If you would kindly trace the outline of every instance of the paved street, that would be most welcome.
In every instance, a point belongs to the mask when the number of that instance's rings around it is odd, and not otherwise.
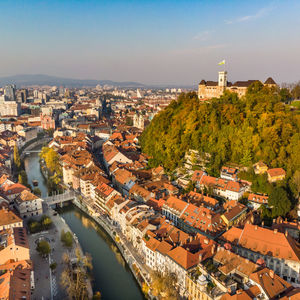
[[[29,240],[31,256],[34,265],[35,279],[35,289],[32,296],[32,299],[45,299],[43,300],[52,299],[66,299],[66,294],[59,283],[61,274],[63,270],[62,256],[64,252],[69,253],[71,258],[75,257],[75,250],[77,243],[75,242],[71,251],[64,247],[60,240],[61,230],[70,231],[69,227],[59,215],[54,215],[55,211],[51,209],[46,209],[44,214],[50,216],[53,222],[53,226],[50,230],[30,235],[29,236]],[[40,238],[44,238],[49,242],[52,250],[49,258],[43,258],[36,252],[36,241]],[[56,261],[57,265],[56,270],[50,274],[49,264]]]

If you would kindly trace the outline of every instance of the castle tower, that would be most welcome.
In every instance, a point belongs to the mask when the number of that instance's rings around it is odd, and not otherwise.
[[[219,73],[218,86],[221,87],[226,88],[227,84],[227,71],[220,71]]]

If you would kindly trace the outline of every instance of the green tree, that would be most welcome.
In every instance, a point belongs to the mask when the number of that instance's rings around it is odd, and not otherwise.
[[[72,247],[73,243],[73,239],[72,235],[69,231],[65,232],[66,231],[62,230],[61,235],[61,241],[63,242],[64,246],[69,247],[69,248]]]
[[[293,193],[296,199],[299,199],[300,197],[300,170],[297,170],[294,174],[292,178],[292,187]]]
[[[250,150],[248,149],[247,149],[244,154],[241,160],[241,164],[244,166],[251,166],[252,164],[252,155]]]
[[[25,170],[21,170],[18,175],[18,181],[19,183],[24,185],[27,186],[28,186],[28,181],[27,174]]]
[[[20,170],[21,166],[21,162],[19,153],[17,145],[14,145],[14,163],[18,170]]]
[[[300,99],[300,82],[298,82],[294,87],[291,92],[293,98],[296,99]]]
[[[50,246],[48,242],[44,240],[42,240],[38,242],[36,250],[38,251],[40,255],[45,256],[47,256],[51,251],[51,250]]]
[[[272,212],[272,217],[276,217],[281,216],[283,217],[290,211],[291,207],[291,203],[288,197],[288,195],[284,188],[280,187],[275,187],[269,195],[268,204],[271,208]]]
[[[41,195],[41,190],[37,187],[36,186],[33,190],[33,192],[36,196],[40,197]]]
[[[30,221],[28,224],[30,233],[35,233],[41,231],[41,224],[39,222],[35,221]]]
[[[125,120],[125,124],[128,126],[133,126],[133,122],[132,118],[127,116]]]
[[[57,172],[61,173],[61,167],[59,163],[59,156],[56,151],[51,148],[47,147],[43,147],[41,151],[40,156],[45,162],[47,167],[50,171],[50,172],[55,173],[53,172],[59,173]]]
[[[50,217],[45,215],[43,216],[42,217],[40,221],[41,225],[43,228],[43,229],[47,230],[47,229],[51,228],[53,222],[52,221]]]
[[[190,181],[186,189],[185,188],[185,193],[189,193],[189,192],[194,190],[195,188],[195,182]]]
[[[54,262],[50,264],[50,268],[53,272],[57,267],[57,264],[58,263]]]
[[[300,168],[299,164],[300,158],[298,149],[300,137],[299,138],[300,127],[296,113],[287,109],[281,102],[282,98],[277,90],[265,87],[260,83],[256,82],[250,86],[245,96],[239,99],[235,93],[226,93],[218,99],[211,99],[209,103],[200,103],[195,93],[181,94],[176,101],[172,101],[169,106],[157,114],[146,128],[140,138],[141,150],[150,156],[149,163],[151,168],[162,164],[168,172],[181,166],[185,155],[192,149],[205,154],[204,157],[211,157],[204,160],[209,174],[214,175],[219,174],[220,167],[228,162],[241,163],[248,166],[255,162],[262,160],[271,167],[282,167],[286,170],[291,169],[290,175]]]
[[[282,102],[286,103],[290,101],[291,101],[292,97],[291,93],[290,93],[289,89],[285,88],[280,89],[280,92],[279,92],[281,99]]]

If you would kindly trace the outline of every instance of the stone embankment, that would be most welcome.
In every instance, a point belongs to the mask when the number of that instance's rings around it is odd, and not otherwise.
[[[104,218],[94,211],[94,209],[87,203],[83,201],[79,201],[76,197],[73,202],[77,207],[87,214],[98,224],[102,227],[115,243],[123,257],[130,269],[136,280],[142,289],[143,282],[149,285],[150,280],[149,276],[149,272],[146,268],[142,261],[142,259],[138,257],[138,255],[133,247],[129,243],[124,236],[119,228],[110,224],[109,220]],[[135,265],[140,272],[137,272],[134,267]],[[141,277],[140,279],[139,274]]]

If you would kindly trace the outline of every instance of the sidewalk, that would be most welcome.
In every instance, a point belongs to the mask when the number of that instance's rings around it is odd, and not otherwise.
[[[44,209],[44,214],[49,216],[52,219],[53,225],[50,230],[34,234],[29,234],[28,236],[30,247],[30,253],[34,268],[35,289],[32,295],[32,299],[56,300],[65,299],[67,295],[60,284],[60,279],[63,268],[62,256],[64,252],[68,253],[71,259],[76,257],[75,252],[76,246],[82,251],[77,239],[73,233],[74,240],[73,247],[69,250],[68,248],[64,247],[60,239],[62,229],[63,230],[72,232],[69,227],[61,217],[53,210],[50,208]],[[41,237],[45,238],[49,243],[52,250],[48,258],[43,258],[36,252],[36,240]],[[53,262],[57,262],[57,267],[51,274],[49,265]],[[91,284],[89,289],[92,294]]]

